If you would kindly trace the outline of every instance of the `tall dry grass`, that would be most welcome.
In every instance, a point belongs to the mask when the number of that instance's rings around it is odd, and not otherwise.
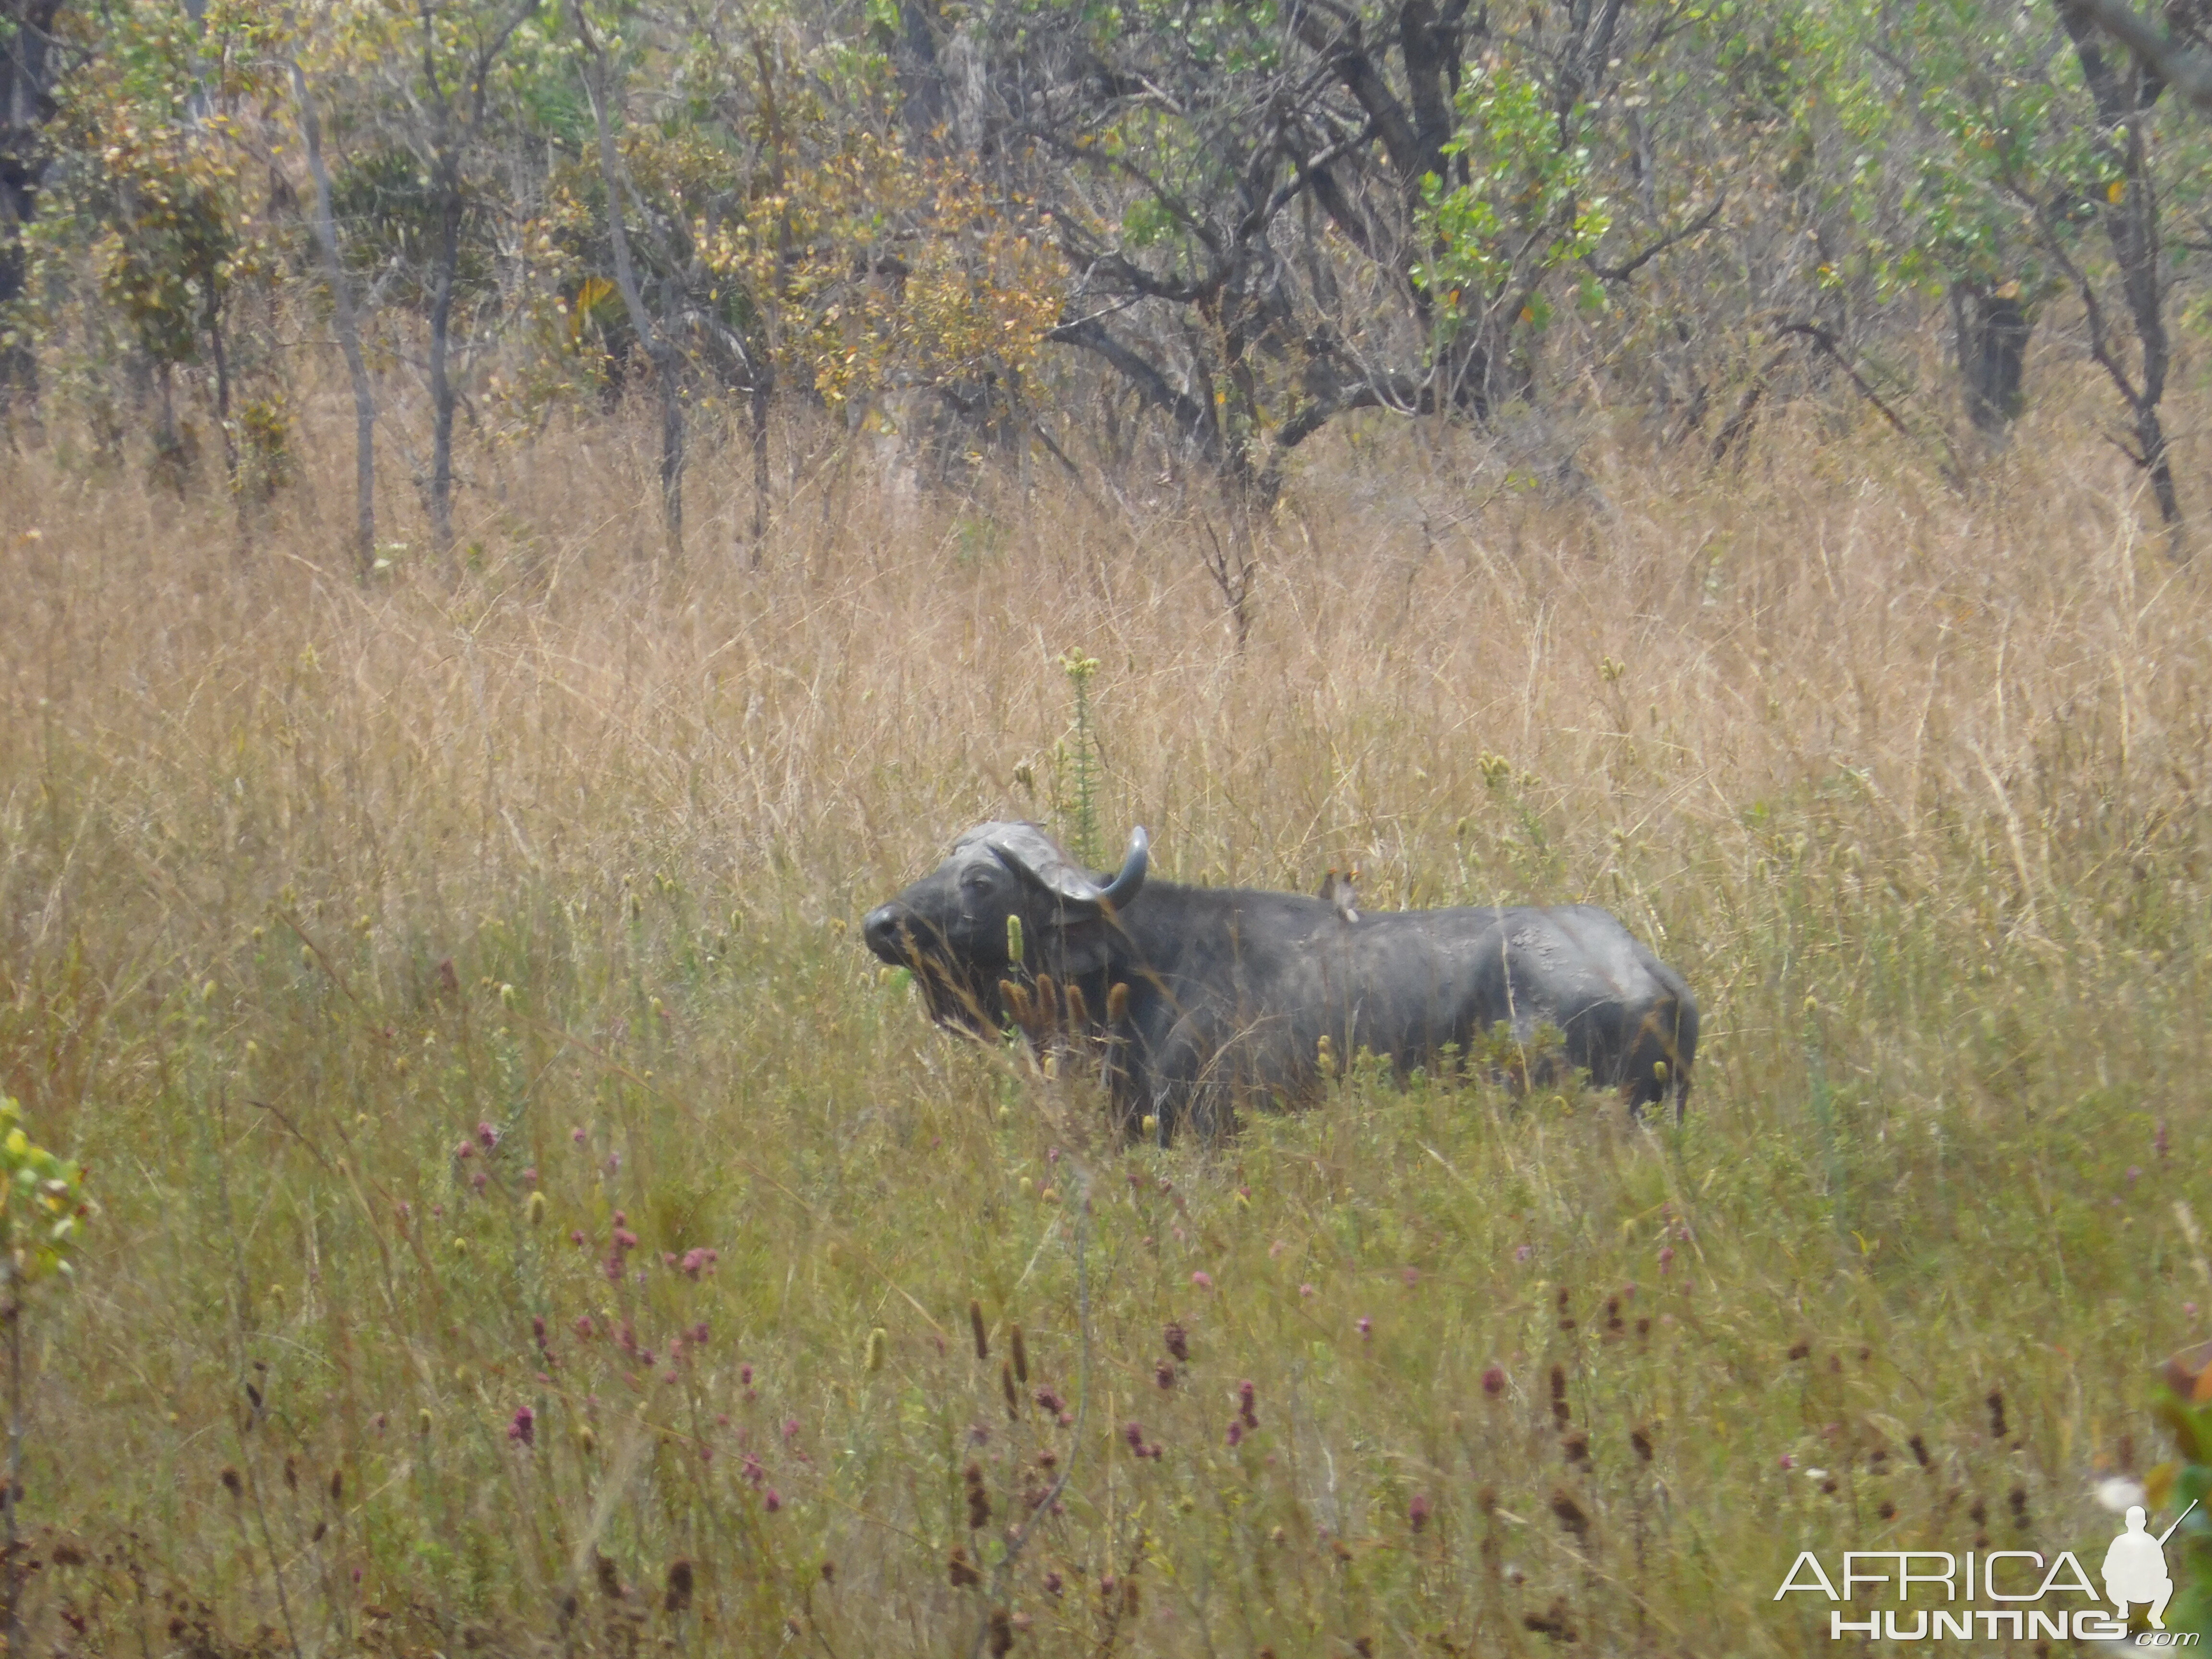
[[[319,453],[243,553],[227,505],[16,453],[0,492],[8,664],[0,701],[0,1087],[91,1165],[103,1206],[78,1288],[40,1307],[27,1504],[47,1562],[27,1604],[41,1641],[329,1652],[667,1641],[699,1650],[1033,1651],[1544,1651],[1792,1653],[1826,1612],[1768,1600],[1798,1547],[2102,1547],[2091,1477],[2154,1462],[2146,1368],[2207,1326],[2206,845],[2208,593],[2141,531],[2130,478],[2053,410],[1960,495],[1884,435],[1814,410],[1770,428],[1739,471],[1599,428],[1581,456],[1595,491],[1547,492],[1468,438],[1352,427],[1329,441],[1268,522],[1249,645],[1240,653],[1198,555],[1224,509],[1175,482],[985,478],[963,497],[914,492],[866,449],[805,463],[758,568],[720,533],[750,509],[711,453],[695,467],[690,558],[659,561],[651,468],[623,427],[584,427],[477,461],[458,576],[411,551],[366,590],[343,574],[342,455]],[[1707,1035],[1683,1129],[1634,1132],[1601,1102],[1350,1080],[1325,1109],[1168,1153],[1115,1146],[1081,1090],[934,1033],[848,929],[980,817],[1050,815],[1070,715],[1067,651],[1091,653],[1109,842],[1141,820],[1175,878],[1309,888],[1328,864],[1360,863],[1369,903],[1586,899],[1613,908],[1698,990]],[[1004,1400],[1012,1322],[1033,1375]]]

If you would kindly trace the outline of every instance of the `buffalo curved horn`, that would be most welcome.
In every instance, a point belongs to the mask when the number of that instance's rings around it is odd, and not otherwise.
[[[1149,861],[1149,838],[1145,828],[1139,825],[1133,828],[1121,868],[1108,886],[1098,893],[1098,900],[1107,906],[1120,907],[1133,898],[1147,878]]]
[[[1141,888],[1148,869],[1149,845],[1146,831],[1140,826],[1133,830],[1121,870],[1103,888],[1091,874],[1069,858],[1039,825],[1027,823],[992,823],[970,830],[954,844],[956,855],[980,843],[1069,905],[1088,909],[1104,904],[1116,906],[1127,903]]]

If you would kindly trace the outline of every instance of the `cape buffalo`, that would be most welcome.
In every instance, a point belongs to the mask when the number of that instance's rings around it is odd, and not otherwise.
[[[1604,910],[1585,905],[1366,911],[1353,908],[1348,882],[1321,898],[1266,890],[1190,887],[1148,878],[1148,837],[1137,828],[1120,872],[1109,878],[1081,868],[1035,823],[994,821],[966,831],[939,868],[864,919],[864,941],[883,961],[912,969],[937,1022],[993,1037],[1013,1019],[1032,1031],[1046,1018],[1103,1046],[1114,1103],[1128,1126],[1151,1114],[1163,1140],[1182,1121],[1211,1132],[1248,1102],[1291,1105],[1316,1093],[1333,1060],[1370,1049],[1406,1072],[1454,1044],[1462,1055],[1518,1071],[1507,1050],[1554,1054],[1621,1094],[1632,1112],[1669,1098],[1679,1119],[1689,1085],[1698,1035],[1698,1006],[1687,986]]]

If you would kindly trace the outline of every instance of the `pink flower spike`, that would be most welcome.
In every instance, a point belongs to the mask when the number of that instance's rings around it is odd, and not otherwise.
[[[1507,1384],[1506,1375],[1502,1366],[1493,1361],[1481,1374],[1481,1385],[1486,1395],[1494,1398],[1503,1394]]]
[[[518,1407],[514,1414],[507,1430],[507,1439],[519,1443],[526,1449],[534,1445],[534,1411],[526,1404]]]
[[[782,1501],[777,1490],[771,1486],[767,1488],[763,1497],[763,1507],[767,1513],[773,1514],[778,1512],[781,1506]]]
[[[587,1138],[586,1131],[581,1126],[572,1127],[571,1137],[573,1143],[582,1147],[586,1142]]]
[[[1302,1283],[1299,1288],[1299,1292],[1302,1297],[1312,1298],[1318,1294],[1316,1288],[1311,1283]]]
[[[1417,1534],[1424,1530],[1431,1516],[1431,1510],[1430,1500],[1425,1493],[1416,1493],[1409,1499],[1408,1516],[1411,1530]]]
[[[455,1146],[453,1155],[457,1159],[465,1160],[473,1158],[476,1151],[475,1144],[467,1140],[463,1140]]]
[[[1210,1291],[1213,1287],[1213,1282],[1210,1274],[1204,1270],[1194,1271],[1191,1276],[1191,1283],[1197,1288]]]
[[[480,1121],[476,1129],[476,1139],[486,1152],[495,1150],[500,1139],[499,1132],[489,1121]]]

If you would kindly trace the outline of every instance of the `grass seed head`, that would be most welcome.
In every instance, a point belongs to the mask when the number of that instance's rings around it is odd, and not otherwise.
[[[975,1355],[979,1361],[987,1361],[990,1354],[986,1324],[979,1299],[971,1298],[969,1307],[969,1316]]]
[[[694,1569],[690,1559],[678,1558],[669,1565],[665,1576],[663,1602],[664,1611],[672,1615],[681,1614],[690,1607],[694,1592]]]
[[[1023,1327],[1018,1322],[1011,1324],[1009,1335],[1012,1364],[1016,1381],[1024,1386],[1029,1379],[1029,1369]]]

